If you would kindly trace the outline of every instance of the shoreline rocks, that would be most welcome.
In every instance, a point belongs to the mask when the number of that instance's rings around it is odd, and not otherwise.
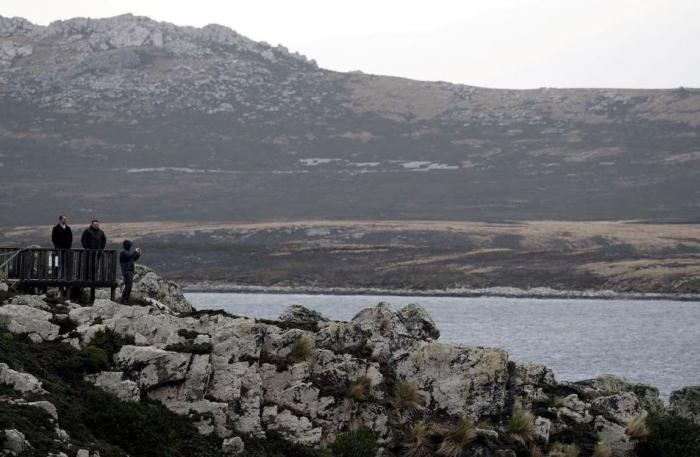
[[[85,380],[127,402],[157,401],[176,414],[190,417],[201,434],[214,433],[224,441],[221,450],[232,456],[244,453],[238,434],[264,437],[271,431],[293,442],[320,448],[334,442],[339,433],[364,425],[375,434],[386,455],[392,455],[410,424],[427,421],[446,427],[463,418],[494,423],[492,428],[479,428],[477,435],[494,454],[517,451],[518,441],[509,435],[507,423],[520,410],[532,415],[533,439],[546,446],[575,431],[591,442],[601,441],[617,456],[625,456],[636,443],[624,430],[629,423],[649,413],[665,411],[657,389],[609,375],[573,383],[556,381],[554,373],[542,364],[513,362],[503,349],[450,345],[438,341],[439,329],[423,307],[414,303],[396,311],[384,302],[360,312],[349,322],[332,321],[299,305],[286,309],[278,323],[212,312],[196,312],[179,316],[171,308],[154,305],[126,306],[100,298],[91,306],[82,307],[69,303],[43,309],[41,298],[20,296],[0,307],[0,314],[10,332],[61,341],[80,349],[90,346],[98,333],[110,331],[134,342],[121,346],[108,370],[86,376]],[[24,394],[46,394],[38,380],[0,363],[0,382]],[[698,386],[675,391],[668,412],[698,421]],[[156,280],[146,288],[148,294],[158,289]],[[60,316],[61,326],[50,324]]]

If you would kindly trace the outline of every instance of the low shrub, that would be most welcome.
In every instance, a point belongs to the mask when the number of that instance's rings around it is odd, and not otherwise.
[[[114,355],[119,352],[124,345],[134,345],[134,338],[131,336],[124,336],[108,328],[107,329],[96,332],[91,342],[91,345],[102,349],[106,352],[110,363],[114,363]]]
[[[647,436],[640,440],[635,447],[637,457],[679,457],[700,456],[700,426],[685,418],[676,416],[653,414],[646,418]]]
[[[109,362],[109,358],[107,352],[101,348],[93,345],[88,345],[83,351],[84,354],[95,363],[98,371],[107,367]]]
[[[377,434],[365,427],[361,427],[355,430],[339,434],[336,440],[330,447],[333,457],[375,457],[378,449]]]

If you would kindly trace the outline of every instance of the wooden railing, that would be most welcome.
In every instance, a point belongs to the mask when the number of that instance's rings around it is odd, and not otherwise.
[[[19,286],[44,288],[51,287],[90,287],[94,298],[94,288],[108,287],[112,289],[112,296],[117,285],[117,252],[113,250],[87,250],[77,249],[65,250],[45,248],[14,248],[0,247],[0,262],[2,275],[10,281],[16,282]]]

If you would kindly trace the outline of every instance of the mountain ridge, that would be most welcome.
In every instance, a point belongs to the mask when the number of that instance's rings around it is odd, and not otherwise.
[[[0,178],[0,189],[9,197],[0,203],[6,225],[43,222],[42,214],[59,207],[81,218],[96,215],[114,220],[254,220],[316,218],[500,220],[549,219],[575,220],[634,219],[680,221],[695,220],[700,199],[696,186],[700,161],[700,89],[491,89],[448,83],[326,70],[304,56],[249,39],[224,26],[184,27],[127,14],[103,19],[76,18],[40,26],[20,18],[0,18]],[[60,197],[50,189],[61,188]]]

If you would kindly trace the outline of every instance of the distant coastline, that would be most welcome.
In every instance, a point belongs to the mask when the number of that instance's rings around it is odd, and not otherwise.
[[[277,294],[338,295],[376,295],[399,296],[438,297],[494,297],[517,298],[562,299],[596,299],[619,300],[651,300],[700,301],[700,294],[645,293],[619,292],[608,290],[561,290],[546,288],[521,289],[512,287],[496,287],[476,289],[459,288],[447,289],[428,289],[427,290],[337,287],[287,286],[271,286],[247,285],[219,282],[182,282],[184,293],[254,293]]]

